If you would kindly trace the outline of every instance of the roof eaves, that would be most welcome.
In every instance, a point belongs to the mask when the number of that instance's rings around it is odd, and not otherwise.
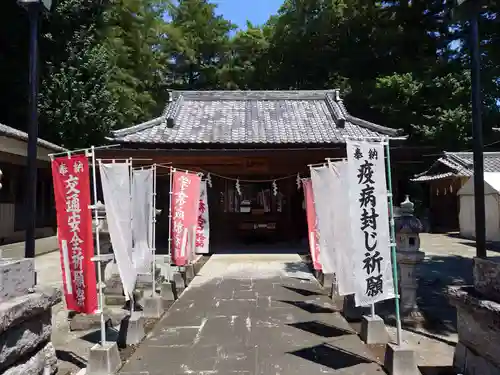
[[[162,123],[164,119],[163,115],[162,117],[158,117],[153,119],[133,126],[126,128],[111,131],[113,137],[111,139],[113,140],[125,137],[125,136],[133,134],[139,131],[145,130]]]
[[[324,100],[326,95],[333,92],[332,90],[258,90],[250,90],[246,91],[242,90],[198,91],[192,90],[193,91],[186,90],[188,91],[172,91],[172,99],[175,101],[178,97],[182,96],[187,100],[213,101],[226,100]]]
[[[435,174],[430,174],[432,175],[425,174],[418,176],[413,177],[415,178],[410,179],[410,181],[415,182],[423,182],[434,181],[442,179],[456,176],[457,175],[451,172],[445,172],[447,173]]]
[[[24,132],[6,125],[0,123],[0,135],[5,135],[3,136],[14,138],[23,141],[28,141],[28,134]],[[52,151],[68,151],[63,147],[39,138],[37,140],[37,144],[48,149]]]
[[[393,136],[403,136],[403,129],[394,129],[390,128],[370,122],[348,114],[347,119],[348,121],[354,124],[384,135]]]

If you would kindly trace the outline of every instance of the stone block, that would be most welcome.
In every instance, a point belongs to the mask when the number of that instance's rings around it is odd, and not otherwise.
[[[132,312],[131,315],[126,316],[122,321],[120,325],[120,329],[118,339],[118,343],[120,347],[123,347],[131,345],[135,345],[141,342],[145,335],[144,327],[145,319],[142,312]]]
[[[334,308],[337,311],[341,311],[343,310],[344,302],[344,296],[341,296],[337,294],[336,295],[333,291],[331,297]]]
[[[182,273],[178,272],[174,272],[173,275],[173,281],[177,291],[177,295],[180,295],[182,291],[186,288],[185,280]]]
[[[2,374],[5,375],[51,375],[57,373],[57,362],[56,351],[52,343],[50,341],[39,351],[25,360],[17,363],[13,366],[5,370]]]
[[[195,276],[194,266],[191,264],[190,264],[186,266],[185,271],[185,276],[186,284],[192,283],[191,282]]]
[[[363,316],[362,320],[360,338],[367,344],[385,344],[389,343],[390,339],[389,334],[386,328],[384,320],[380,316],[376,315],[372,316],[370,315],[368,316]]]
[[[34,317],[17,325],[0,335],[0,373],[5,369],[13,364],[21,357],[28,355],[36,350],[41,344],[49,341],[51,336],[52,328],[52,316],[50,308],[41,314]]]
[[[331,292],[335,281],[335,275],[333,274],[323,274],[322,283],[323,288],[328,291]]]
[[[344,296],[343,307],[342,311],[345,318],[350,321],[357,321],[361,320],[364,315],[370,315],[370,307],[356,307],[355,304],[354,295],[348,295]]]
[[[143,290],[152,288],[152,274],[150,273],[146,273],[142,274],[139,274],[136,283],[136,289]],[[161,274],[161,270],[157,266],[155,275],[156,277],[156,285],[160,285],[164,278]]]
[[[474,348],[477,353],[481,353],[482,357],[486,358],[496,366],[500,367],[500,333],[500,304],[493,301],[482,299],[480,295],[471,287],[449,287],[448,296],[451,304],[455,306],[457,310],[457,329],[460,342],[470,348]]]
[[[101,322],[100,314],[75,314],[70,321],[70,331],[84,331],[92,329],[99,329]],[[116,308],[106,308],[104,311],[104,318],[106,322],[113,326],[120,324],[121,320],[127,315],[127,311],[122,309]]]
[[[420,375],[420,372],[417,366],[416,357],[415,353],[412,349],[405,346],[399,346],[391,343],[387,345],[385,355],[384,362],[384,366],[389,375]]]
[[[478,374],[485,375],[500,375],[500,368],[486,359],[477,354],[462,343],[458,342],[455,348],[453,363],[453,367],[456,373],[464,375],[474,375]]]
[[[106,306],[124,306],[126,302],[126,299],[124,295],[116,294],[108,294],[104,293],[104,301]],[[145,291],[141,290],[137,290],[135,291],[134,292],[134,300],[136,301],[140,300],[143,296]]]
[[[163,315],[164,311],[163,299],[159,296],[151,296],[149,297],[145,297],[143,300],[143,307],[144,305],[143,311],[144,317],[149,318],[159,318]]]
[[[200,270],[201,270],[205,263],[205,261],[203,257],[200,257],[198,261],[194,263],[194,270],[195,276],[199,274]]]
[[[493,362],[496,366],[500,367],[500,330],[499,323],[500,313],[496,318],[496,322],[484,312],[478,311],[474,313],[466,309],[457,307],[457,329],[460,341],[470,348],[473,348],[484,357]]]
[[[479,293],[483,294],[485,298],[500,303],[500,262],[496,260],[479,258],[475,257],[473,262],[474,266],[473,271],[474,287]]]
[[[34,292],[30,294],[13,298],[4,302],[0,303],[0,334],[23,322],[43,313],[62,300],[62,294],[60,290],[52,287],[35,287]]]
[[[34,259],[24,258],[26,259],[0,259],[0,302],[16,297],[24,295],[33,289],[35,285],[35,278]]]
[[[172,301],[176,300],[176,295],[177,297],[176,291],[176,287],[174,282],[170,282],[166,281],[161,284],[161,288],[160,295],[163,300],[168,301]]]
[[[124,293],[124,291],[122,283],[120,277],[116,275],[113,275],[113,276],[105,281],[105,286],[103,289],[103,293],[105,294],[109,294],[120,295]]]
[[[114,342],[105,342],[103,345],[97,344],[91,348],[88,361],[86,375],[109,375],[117,373],[117,372],[121,366],[121,361],[117,344]]]

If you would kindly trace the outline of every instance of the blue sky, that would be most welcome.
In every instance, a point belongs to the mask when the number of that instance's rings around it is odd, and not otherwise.
[[[245,28],[247,20],[259,25],[265,23],[272,14],[275,14],[282,4],[284,0],[211,0],[212,3],[217,4],[217,13],[222,15],[227,19],[238,25],[241,28]]]

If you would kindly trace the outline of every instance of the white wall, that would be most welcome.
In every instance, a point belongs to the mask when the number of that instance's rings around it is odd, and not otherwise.
[[[27,142],[13,138],[4,136],[0,136],[0,151],[7,153],[25,157],[27,157]],[[37,149],[37,154],[38,160],[50,162],[49,154],[55,152],[44,147],[38,146]]]

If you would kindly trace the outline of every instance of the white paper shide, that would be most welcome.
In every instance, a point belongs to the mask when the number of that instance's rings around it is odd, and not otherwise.
[[[387,187],[383,145],[379,143],[371,143],[364,141],[347,141],[349,200],[351,224],[351,237],[353,249],[352,256],[355,280],[355,300],[356,306],[364,306],[394,297],[394,289],[391,262]]]

